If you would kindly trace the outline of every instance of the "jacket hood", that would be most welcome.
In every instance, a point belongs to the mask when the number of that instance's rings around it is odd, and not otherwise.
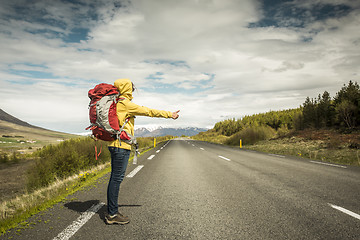
[[[114,82],[114,86],[119,90],[121,96],[126,98],[130,100],[132,100],[132,92],[133,86],[132,82],[128,79],[118,79]]]

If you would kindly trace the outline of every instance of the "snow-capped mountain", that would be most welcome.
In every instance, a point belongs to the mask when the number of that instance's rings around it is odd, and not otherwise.
[[[141,128],[135,129],[135,136],[144,136],[152,132],[148,129],[143,127],[144,128]]]
[[[138,137],[154,137],[170,135],[175,136],[184,136],[182,135],[188,136],[192,136],[198,134],[199,132],[203,132],[208,130],[209,129],[192,127],[182,128],[165,128],[161,127],[154,129],[150,129],[143,127],[141,128],[135,129],[135,136]]]

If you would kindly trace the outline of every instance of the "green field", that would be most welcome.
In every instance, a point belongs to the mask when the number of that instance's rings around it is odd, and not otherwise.
[[[11,154],[14,152],[23,153],[30,153],[46,145],[51,144],[57,144],[67,139],[78,137],[80,137],[76,135],[70,134],[53,131],[35,127],[28,127],[22,126],[12,123],[0,120],[0,152]]]

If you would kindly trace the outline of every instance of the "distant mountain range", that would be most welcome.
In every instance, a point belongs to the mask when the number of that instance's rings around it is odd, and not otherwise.
[[[209,129],[192,127],[182,128],[164,128],[160,127],[154,130],[150,130],[146,128],[141,128],[135,129],[135,136],[138,137],[156,137],[169,135],[176,136],[192,136],[197,134],[200,132],[204,132],[208,130]]]

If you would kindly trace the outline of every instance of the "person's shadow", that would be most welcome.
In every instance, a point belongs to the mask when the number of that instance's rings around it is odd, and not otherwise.
[[[91,200],[83,202],[75,201],[69,202],[64,204],[64,206],[71,210],[75,211],[81,214],[82,213],[86,212],[88,210],[92,207],[99,204],[101,202],[98,200]],[[107,212],[107,205],[104,204],[96,213],[99,215],[100,219],[104,221],[105,223],[105,215]],[[140,207],[143,205],[131,205],[123,204],[118,206],[120,207],[118,208],[127,207]]]

